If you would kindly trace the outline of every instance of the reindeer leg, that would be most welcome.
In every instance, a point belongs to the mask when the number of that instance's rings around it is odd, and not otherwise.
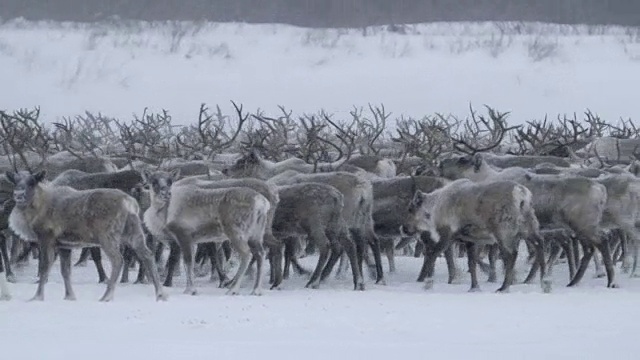
[[[256,296],[262,295],[263,264],[264,260],[264,249],[261,240],[251,239],[247,242],[256,264],[256,277],[253,290],[252,290],[251,294]]]
[[[59,248],[61,274],[63,278],[65,290],[65,295],[64,299],[67,300],[75,301],[76,297],[72,287],[71,278],[71,249],[65,248]]]
[[[40,246],[39,255],[38,276],[39,274],[38,287],[36,293],[30,301],[44,301],[44,292],[45,286],[48,281],[50,270],[55,258],[55,249],[53,244],[53,240],[44,239],[39,242]]]
[[[186,273],[186,287],[184,293],[191,295],[197,295],[197,291],[194,284],[194,246],[192,241],[190,241],[190,238],[186,232],[179,231],[182,233],[178,236],[181,252],[182,250],[185,271]]]
[[[90,255],[90,248],[83,248],[82,247],[81,252],[79,259],[74,265],[76,267],[82,266],[86,266],[86,263]]]
[[[510,251],[500,243],[500,251],[503,259],[505,270],[505,277],[502,286],[496,292],[508,292],[510,287],[514,283],[515,277],[515,270],[514,270],[517,257],[517,250]]]
[[[4,270],[6,274],[6,278],[8,282],[16,282],[15,275],[12,270],[9,257],[9,251],[6,237],[2,231],[0,231],[0,255],[5,265],[4,264],[5,269]]]
[[[330,275],[332,270],[335,265],[343,256],[344,252],[340,244],[332,242],[331,243],[331,249],[329,258],[321,273],[320,278],[320,283],[324,282],[329,275]]]
[[[284,239],[284,263],[283,278],[288,280],[290,273],[291,260],[295,257],[295,249],[294,238],[289,236]]]
[[[468,292],[479,292],[480,290],[477,274],[477,261],[478,253],[477,246],[472,242],[465,242],[468,261],[468,265],[471,278],[471,286]]]
[[[365,288],[364,279],[362,273],[359,272],[359,268],[357,262],[357,255],[356,246],[354,241],[351,237],[347,229],[343,229],[340,233],[340,237],[342,246],[349,259],[351,266],[353,278],[354,286],[354,290],[358,290],[362,291],[366,289]]]
[[[106,291],[100,300],[102,302],[108,302],[113,300],[116,285],[121,271],[123,267],[123,256],[120,250],[119,242],[114,235],[108,234],[103,234],[104,238],[100,238],[100,245],[109,259],[111,264],[111,276],[108,278]]]
[[[277,244],[268,245],[269,249],[269,256],[271,264],[270,265],[273,270],[273,281],[270,289],[278,289],[281,284],[282,284],[283,278],[282,270],[283,264],[282,265],[283,259],[282,249],[283,245]]]
[[[423,241],[417,242],[422,244],[421,248],[423,252],[423,264],[420,271],[417,281],[420,282],[424,282],[427,277],[432,277],[434,273],[435,269],[435,263],[438,255],[433,256],[433,252],[435,247],[435,243],[432,243],[429,239],[429,244],[424,243]],[[415,247],[418,248],[418,246]]]
[[[378,238],[373,229],[373,226],[370,226],[367,230],[367,234],[369,246],[370,246],[373,253],[375,263],[376,273],[377,274],[376,279],[376,284],[386,285],[386,283],[383,270],[380,246],[380,242]]]
[[[584,254],[581,260],[580,265],[576,274],[576,275],[570,282],[567,286],[572,287],[578,284],[584,275],[587,269],[593,255],[594,251],[593,243],[583,243],[583,248]],[[589,239],[584,241],[590,241]]]
[[[180,252],[180,247],[176,241],[170,241],[170,251],[166,266],[166,277],[164,283],[164,287],[172,287],[172,281],[175,271],[176,266],[179,260]]]
[[[22,251],[17,257],[14,263],[22,263],[28,260],[29,255],[38,248],[38,244],[34,242],[26,242],[26,243]]]
[[[310,287],[315,289],[319,288],[321,273],[327,263],[329,258],[330,248],[330,241],[324,233],[324,229],[317,229],[316,227],[312,227],[310,232],[308,238],[311,242],[315,243],[315,247],[319,252],[319,256],[317,264],[314,271],[305,287],[309,288]]]
[[[386,245],[389,245],[385,247],[385,254],[388,260],[389,266],[389,272],[391,273],[395,273],[396,271],[395,255],[395,251],[393,242],[393,238],[389,238],[391,239],[387,240],[391,243]]]
[[[245,274],[252,256],[250,248],[247,242],[242,241],[235,233],[230,235],[231,246],[235,249],[238,254],[240,258],[240,264],[238,268],[237,272],[229,285],[230,287],[228,291],[227,290],[227,295],[235,295],[239,294],[239,290],[242,280],[242,279]]]
[[[615,273],[614,269],[613,264],[608,242],[607,241],[603,241],[595,245],[598,249],[601,252],[606,273],[608,282],[607,283],[607,287],[612,288],[618,288],[618,286],[615,282]]]
[[[451,242],[453,243],[444,250],[445,259],[447,264],[448,274],[448,284],[453,284],[459,280],[458,272],[459,272],[456,266],[455,260],[454,247],[455,242]]]
[[[134,259],[133,258],[132,250],[125,246],[123,250],[123,254],[124,264],[120,282],[123,283],[128,283],[129,281],[129,271]]]
[[[101,251],[100,247],[90,247],[88,249],[93,260],[95,264],[99,277],[99,283],[103,283],[108,280],[103,266],[102,261]]]
[[[156,301],[165,301],[168,297],[164,292],[161,284],[157,266],[156,265],[153,252],[146,246],[144,234],[139,232],[132,235],[131,244],[132,249],[140,261],[140,272],[144,268],[149,275],[155,289]]]
[[[10,292],[7,283],[7,279],[5,269],[5,262],[3,258],[4,257],[0,257],[0,301],[10,300],[11,298]]]

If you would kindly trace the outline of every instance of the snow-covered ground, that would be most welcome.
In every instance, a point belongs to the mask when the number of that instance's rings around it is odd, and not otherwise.
[[[626,117],[637,118],[640,108],[637,87],[640,82],[640,30],[611,27],[572,27],[538,24],[439,24],[410,26],[405,35],[378,29],[306,29],[280,25],[166,23],[160,24],[81,25],[13,21],[0,25],[0,109],[40,106],[45,121],[90,110],[125,119],[149,106],[152,110],[169,109],[177,123],[189,123],[196,117],[199,103],[218,104],[230,114],[229,100],[245,103],[245,109],[275,111],[280,104],[297,113],[325,110],[339,114],[368,103],[381,104],[396,115],[420,116],[437,112],[466,116],[469,104],[486,104],[512,113],[511,122],[590,109],[610,120]],[[26,303],[34,293],[35,263],[17,270],[18,283],[11,286],[15,300],[0,304],[0,359],[138,358],[165,359],[257,358],[264,359],[387,359],[391,358],[476,359],[637,359],[640,355],[634,340],[640,330],[640,281],[619,273],[620,289],[606,289],[604,279],[594,279],[592,268],[579,287],[568,289],[564,263],[556,268],[553,294],[542,294],[537,285],[515,285],[510,294],[494,294],[498,284],[482,283],[483,293],[467,293],[469,278],[465,275],[461,284],[447,285],[445,264],[438,263],[436,286],[428,292],[416,280],[422,259],[399,257],[397,274],[390,274],[387,286],[369,284],[365,292],[352,292],[349,280],[332,280],[320,290],[304,289],[305,278],[299,277],[286,281],[282,291],[265,291],[264,296],[226,296],[205,278],[198,278],[199,296],[182,295],[184,277],[179,277],[167,303],[155,303],[151,285],[119,285],[114,303],[103,304],[97,301],[104,290],[91,266],[73,269],[78,302],[62,301],[63,288],[56,263],[44,303]],[[311,268],[314,257],[302,259]],[[518,265],[521,278],[526,265]],[[246,294],[251,281],[245,281]]]
[[[408,26],[405,35],[378,27],[363,29],[308,29],[276,24],[256,25],[241,24],[183,23],[84,24],[12,21],[0,25],[0,109],[41,106],[46,121],[90,110],[125,119],[149,106],[152,110],[169,109],[177,123],[190,123],[196,119],[199,103],[220,104],[227,114],[233,111],[229,100],[244,103],[247,110],[277,111],[277,105],[283,105],[296,113],[315,112],[323,108],[333,113],[346,115],[355,106],[383,103],[394,115],[421,116],[438,112],[466,116],[470,103],[477,107],[488,104],[502,111],[512,111],[512,124],[549,115],[581,113],[588,108],[609,120],[638,116],[637,85],[640,81],[640,30],[633,28],[569,26],[529,23],[442,23]]]
[[[369,284],[365,292],[352,292],[349,279],[331,280],[319,290],[304,289],[305,278],[298,276],[286,280],[281,291],[267,291],[260,297],[247,295],[253,282],[245,278],[241,296],[227,296],[206,278],[197,278],[198,296],[183,295],[184,277],[176,277],[176,286],[167,290],[170,295],[169,302],[155,303],[152,285],[119,285],[114,302],[101,304],[97,301],[104,291],[104,285],[99,285],[93,264],[73,269],[73,280],[78,299],[75,303],[62,300],[64,290],[56,262],[43,304],[26,302],[35,292],[35,261],[28,267],[18,269],[18,284],[13,284],[14,300],[0,304],[0,347],[3,359],[55,359],[88,358],[93,360],[118,358],[189,359],[231,358],[238,359],[401,359],[405,358],[466,359],[638,359],[638,347],[635,343],[640,315],[640,280],[619,274],[620,289],[605,289],[605,279],[595,279],[593,269],[587,272],[581,285],[571,289],[564,287],[568,281],[565,263],[555,267],[553,293],[543,294],[538,285],[515,285],[508,294],[494,294],[499,284],[481,283],[482,293],[468,293],[469,277],[465,272],[459,284],[446,285],[446,267],[443,260],[437,264],[435,287],[427,292],[415,281],[422,259],[398,257],[398,272],[389,276],[387,286]],[[310,269],[317,258],[308,256],[301,261]],[[527,266],[523,262],[518,265],[520,279],[524,276]],[[465,259],[457,259],[459,267],[466,270]]]

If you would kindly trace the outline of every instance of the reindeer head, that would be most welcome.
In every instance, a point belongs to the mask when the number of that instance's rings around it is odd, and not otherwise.
[[[45,169],[34,174],[28,171],[11,172],[7,172],[6,176],[9,181],[14,184],[13,197],[15,202],[15,206],[20,209],[23,209],[31,205],[34,199],[39,183],[45,179],[46,171]]]
[[[480,153],[473,155],[469,155],[457,156],[441,160],[438,167],[441,176],[453,180],[464,178],[471,178],[476,173],[480,171],[483,165],[483,159]]]
[[[231,166],[227,168],[223,169],[222,173],[227,176],[235,178],[246,177],[254,177],[255,174],[258,173],[262,165],[262,157],[256,149],[252,149],[239,159]]]
[[[431,195],[418,190],[409,204],[407,221],[401,226],[401,231],[407,235],[414,235],[418,232],[424,232],[435,233],[435,227],[434,218],[432,213],[435,197]]]
[[[164,203],[168,203],[171,197],[171,188],[174,182],[179,179],[180,173],[180,169],[175,169],[169,172],[163,171],[150,172],[146,169],[142,173],[145,184],[149,186],[150,190],[150,194],[152,201],[158,201]]]

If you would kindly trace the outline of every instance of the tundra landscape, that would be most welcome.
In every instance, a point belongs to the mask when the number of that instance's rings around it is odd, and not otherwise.
[[[177,22],[56,23],[13,20],[0,24],[0,77],[11,80],[0,98],[0,299],[0,344],[0,354],[19,359],[94,357],[209,358],[213,356],[322,359],[329,357],[428,356],[442,358],[638,358],[634,340],[640,290],[637,265],[640,242],[640,133],[634,89],[638,79],[639,30],[631,27],[514,23],[444,23],[340,29],[307,29],[287,25]]]

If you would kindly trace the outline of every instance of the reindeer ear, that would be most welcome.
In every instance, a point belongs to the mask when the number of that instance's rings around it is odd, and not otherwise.
[[[46,175],[46,170],[42,170],[34,174],[34,178],[36,181],[36,183],[38,183],[44,180]]]
[[[249,153],[248,155],[248,159],[253,162],[257,162],[260,160],[261,156],[256,148],[252,148]]]
[[[150,182],[151,176],[150,171],[146,169],[142,169],[140,172],[141,176],[142,176],[143,182],[144,184],[148,184]]]
[[[424,199],[426,195],[425,193],[419,190],[418,189],[414,195],[414,198],[412,199],[412,203],[415,207],[419,207],[423,205]]]
[[[630,165],[628,169],[628,171],[637,177],[640,175],[640,161],[636,160],[634,160]]]
[[[9,181],[15,185],[17,181],[16,178],[16,173],[9,171],[5,173],[5,175]]]
[[[475,172],[479,171],[483,161],[483,157],[482,154],[478,153],[473,156],[472,161],[474,168]]]
[[[180,174],[181,172],[180,168],[176,168],[172,170],[171,170],[170,174],[172,178],[174,181],[179,179],[180,178]]]

